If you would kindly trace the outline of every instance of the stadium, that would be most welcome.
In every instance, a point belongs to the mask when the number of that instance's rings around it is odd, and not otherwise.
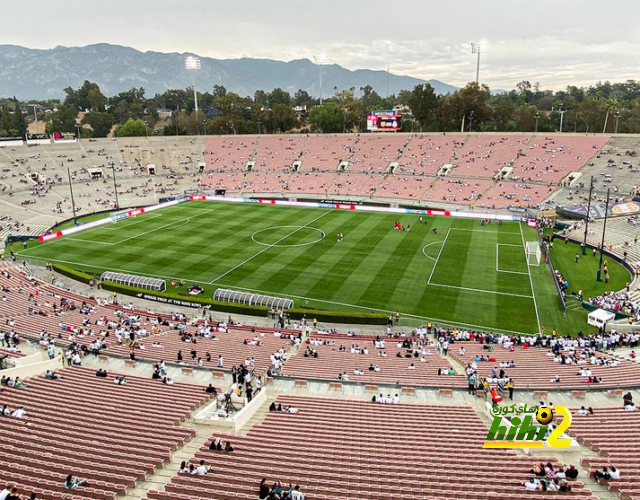
[[[437,93],[428,81],[397,91],[396,82],[419,80],[370,70],[348,71],[318,55],[311,61],[290,61],[310,84],[245,96],[220,84],[251,85],[258,77],[240,64],[256,60],[260,77],[272,84],[271,63],[284,75],[287,62],[248,58],[224,61],[225,82],[212,76],[213,61],[187,54],[144,53],[149,58],[171,60],[169,76],[147,63],[133,69],[133,54],[104,44],[48,50],[0,47],[0,500],[556,500],[640,500],[640,357],[640,145],[639,82],[632,81],[547,92],[523,79],[513,91],[492,91],[480,78],[481,43],[471,44],[477,81]],[[56,85],[64,89],[65,99],[8,98],[26,79],[43,95]],[[129,91],[101,94],[99,78],[137,82]],[[150,98],[139,83],[148,76],[162,90]],[[365,11],[349,30],[371,24]],[[359,81],[368,71],[379,92]],[[193,87],[170,86],[186,74]],[[494,64],[510,80],[514,66]],[[72,59],[87,50],[95,61]],[[86,76],[84,84],[58,84]],[[462,66],[448,55],[451,72]],[[509,54],[504,38],[496,50]],[[381,39],[371,50],[393,44]],[[274,46],[280,33],[270,25]],[[562,53],[560,37],[552,50]],[[557,78],[573,74],[564,67]]]

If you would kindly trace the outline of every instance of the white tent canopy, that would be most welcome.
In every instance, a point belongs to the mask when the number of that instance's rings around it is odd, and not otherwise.
[[[615,313],[602,309],[597,309],[588,314],[588,324],[599,328],[603,327],[610,321],[615,320]]]

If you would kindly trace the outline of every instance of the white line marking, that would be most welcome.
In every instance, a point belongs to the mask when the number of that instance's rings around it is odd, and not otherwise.
[[[107,225],[104,229],[112,231],[116,231],[125,228],[163,216],[162,214],[156,214],[146,218],[141,217],[137,220],[128,224],[121,224],[124,222],[132,220],[132,218],[123,219],[116,221],[115,225]]]
[[[440,240],[438,241],[437,241],[429,243],[422,248],[422,252],[425,256],[426,257],[435,262],[436,260],[436,259],[428,255],[427,254],[425,251],[426,248],[434,244],[443,242]]]
[[[76,238],[72,236],[68,236],[63,239],[68,240],[75,241],[90,244],[92,245],[95,244],[112,246],[116,243],[109,242],[105,242],[90,240],[78,238]]]
[[[462,228],[452,227],[451,230],[464,231],[477,232],[492,234],[512,234],[517,235],[518,233],[519,232],[499,231],[493,231],[480,229],[472,229]]]
[[[541,328],[539,315],[536,298],[535,297],[535,292],[532,278],[529,265],[526,266],[528,271],[531,290],[533,297],[534,307],[536,315],[537,322],[538,328],[538,333],[541,333]],[[525,254],[525,260],[526,258],[526,245],[524,235],[522,228],[522,223],[519,223],[519,226],[521,235],[523,251]]]
[[[529,273],[525,272],[522,272],[506,270],[500,270],[499,267],[499,247],[500,245],[505,246],[517,247],[521,248],[521,245],[509,244],[500,243],[496,243],[496,271],[499,272],[514,274],[526,275]]]
[[[501,295],[513,297],[529,298],[533,298],[532,296],[528,295],[515,294],[511,293],[480,289],[451,285],[435,283],[431,282],[429,285],[449,288],[465,290],[491,294]]]
[[[307,227],[316,221],[332,212],[335,209],[331,209],[317,217],[311,221],[302,226],[297,227],[295,230],[287,234],[275,242],[267,246],[252,256],[246,259],[245,260],[211,281],[208,284],[212,284],[244,265],[255,258],[273,247],[290,236]]]
[[[430,284],[433,275],[438,263],[438,261],[444,248],[449,235],[451,231],[451,227],[449,229],[443,241],[442,240],[442,245],[436,259],[431,272],[427,281],[427,284]]]
[[[112,245],[118,245],[123,243],[146,235],[164,228],[183,223],[188,223],[192,219],[213,211],[213,209],[201,213],[197,215],[192,216],[160,226],[154,229],[149,230],[135,235],[131,237],[112,243]]]

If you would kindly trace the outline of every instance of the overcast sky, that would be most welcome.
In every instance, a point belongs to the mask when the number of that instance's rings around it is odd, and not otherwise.
[[[475,78],[476,59],[470,52],[470,42],[487,41],[481,59],[480,80],[494,88],[512,89],[518,81],[540,82],[541,88],[562,89],[569,85],[589,85],[603,80],[620,81],[640,78],[640,3],[636,0],[448,0],[316,0],[119,0],[96,2],[82,0],[12,2],[1,9],[3,21],[0,43],[21,45],[33,48],[51,48],[58,45],[75,46],[101,42],[131,46],[142,51],[187,52],[218,58],[254,57],[288,60],[326,54],[326,63],[336,63],[351,69],[389,69],[393,73],[440,80],[460,87]]]

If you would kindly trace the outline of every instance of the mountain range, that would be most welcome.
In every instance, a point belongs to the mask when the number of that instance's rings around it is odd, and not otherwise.
[[[85,80],[97,83],[105,95],[112,96],[135,87],[144,87],[147,96],[173,89],[193,86],[193,74],[185,69],[185,58],[191,53],[178,53],[142,52],[129,47],[102,43],[79,47],[56,47],[52,49],[33,49],[12,45],[0,45],[0,97],[15,97],[22,100],[33,99],[62,98],[66,87],[79,88]],[[287,62],[265,59],[242,58],[238,59],[218,59],[201,57],[201,70],[197,71],[197,90],[211,92],[214,85],[220,85],[243,96],[252,96],[257,89],[268,91],[280,87],[293,95],[298,89],[306,90],[311,96],[320,97],[320,68],[322,72],[322,95],[326,97],[334,94],[334,87],[340,90],[355,87],[357,96],[359,88],[369,85],[380,95],[395,94],[404,89],[410,89],[426,80],[379,71],[363,69],[353,71],[335,64],[318,66],[306,58]],[[428,80],[438,94],[453,93],[458,88],[436,80]]]

